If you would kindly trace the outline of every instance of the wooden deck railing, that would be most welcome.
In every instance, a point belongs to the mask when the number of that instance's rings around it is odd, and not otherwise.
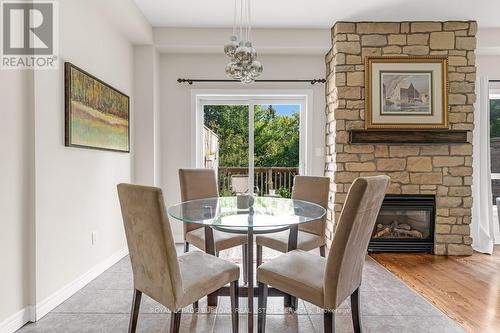
[[[297,175],[299,171],[297,167],[254,167],[254,185],[258,187],[259,191],[258,195],[263,195],[268,194],[270,189],[274,189],[277,190],[281,188],[285,188],[291,192],[295,175]],[[231,193],[231,175],[248,175],[248,168],[244,167],[227,167],[219,166],[218,169],[219,189],[221,194],[224,195]]]

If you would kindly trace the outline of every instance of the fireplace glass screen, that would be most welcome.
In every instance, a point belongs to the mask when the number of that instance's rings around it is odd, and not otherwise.
[[[406,239],[410,238],[417,239],[424,239],[429,237],[430,229],[430,211],[402,209],[383,209],[379,214],[373,234],[371,238],[391,238]]]
[[[372,252],[432,252],[434,243],[435,203],[435,196],[429,195],[417,195],[405,196],[387,195],[385,198],[375,224],[368,250]]]

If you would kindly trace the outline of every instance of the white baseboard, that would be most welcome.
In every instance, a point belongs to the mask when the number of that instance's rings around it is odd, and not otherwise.
[[[35,315],[32,321],[37,321],[77,292],[98,276],[115,264],[128,254],[128,248],[123,248],[92,268],[87,272],[37,304],[35,310]]]
[[[0,333],[13,333],[28,322],[33,322],[39,320],[52,310],[69,298],[94,279],[119,261],[128,254],[128,248],[123,248],[92,268],[87,272],[37,304],[36,306],[28,306],[9,317],[1,322],[0,323]]]
[[[28,306],[19,311],[11,316],[0,322],[0,333],[12,333],[16,331],[28,322],[32,320],[34,313],[33,306]]]

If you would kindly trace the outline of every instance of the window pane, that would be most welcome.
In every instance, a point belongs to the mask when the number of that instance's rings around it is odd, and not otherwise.
[[[491,168],[492,175],[493,174],[499,174],[498,177],[495,175],[492,176],[492,195],[493,203],[496,204],[495,199],[500,196],[500,82],[490,82],[490,146]]]
[[[240,187],[245,186],[246,179],[246,188],[248,188],[249,142],[249,110],[247,105],[204,105],[204,164],[206,168],[213,168],[218,169],[219,192],[221,196],[230,196],[235,192],[245,191]]]
[[[278,194],[285,197],[290,197],[292,188],[294,176],[298,173],[299,166],[300,150],[300,105],[287,104],[272,105],[268,104],[255,105],[254,112],[254,155],[255,171],[254,178],[255,186],[259,188],[259,195]]]

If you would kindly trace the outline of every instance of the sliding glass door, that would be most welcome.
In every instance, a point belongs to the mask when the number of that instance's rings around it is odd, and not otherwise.
[[[304,173],[305,161],[305,128],[304,124],[305,104],[303,99],[261,98],[221,99],[210,99],[202,100],[199,106],[201,126],[197,126],[202,133],[198,133],[197,167],[213,168],[217,170],[220,194],[226,196],[253,191],[261,195],[278,195],[286,197],[290,196],[293,183],[293,179],[296,174]]]
[[[241,104],[221,104],[220,102],[216,104],[207,104],[203,106],[203,167],[216,169],[218,171],[219,191],[221,196],[231,196],[234,191],[239,192],[244,192],[248,191],[250,181],[249,177],[250,155],[250,129],[249,122],[250,118],[249,105]]]
[[[279,195],[285,197],[290,197],[294,176],[299,173],[300,161],[300,124],[301,104],[289,104],[282,100],[282,104],[258,104],[254,105],[254,120],[253,125],[254,129],[253,152],[254,182],[259,189],[259,194],[264,195]]]

